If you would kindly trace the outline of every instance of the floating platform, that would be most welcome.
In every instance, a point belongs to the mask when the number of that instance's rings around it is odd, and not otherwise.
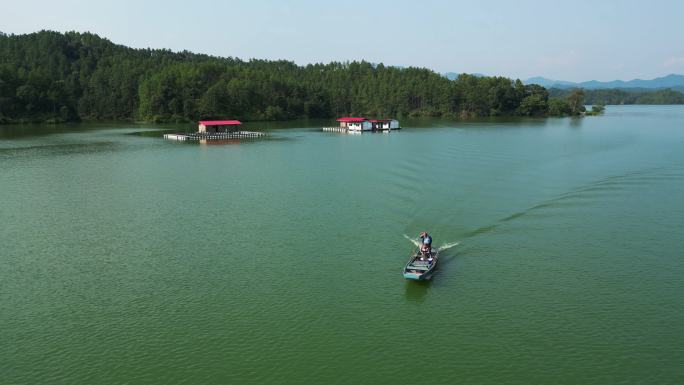
[[[323,126],[322,131],[327,132],[348,133],[352,133],[357,134],[355,133],[370,132],[388,132],[398,130],[401,128],[384,129],[360,130],[351,130],[345,127],[324,127]]]
[[[350,131],[346,128],[340,127],[324,127],[321,129],[325,132],[333,132],[346,133]]]
[[[268,133],[249,131],[233,131],[235,132],[213,133],[180,133],[164,134],[165,139],[181,141],[200,141],[198,142],[217,140],[242,139],[267,137]]]

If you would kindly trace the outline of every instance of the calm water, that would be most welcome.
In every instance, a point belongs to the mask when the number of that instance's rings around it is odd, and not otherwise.
[[[130,133],[153,130],[151,126],[0,127],[0,370],[3,384],[681,384],[684,380],[684,236],[684,107],[609,107],[604,117],[467,123],[438,121],[406,122],[412,127],[389,134],[342,135],[318,132],[314,123],[289,123],[295,128],[272,130],[271,140],[211,146],[176,143]],[[447,252],[433,281],[425,285],[405,281],[400,273],[412,247],[402,234],[416,235],[423,230],[431,231],[437,243],[462,242]]]

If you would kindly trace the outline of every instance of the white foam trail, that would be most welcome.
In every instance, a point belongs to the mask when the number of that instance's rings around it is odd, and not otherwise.
[[[409,235],[404,234],[404,237],[415,245],[415,246],[420,248],[421,247],[421,243],[417,240],[408,236]]]
[[[439,247],[438,250],[440,252],[448,249],[458,245],[461,242],[454,242],[450,243],[446,243]]]

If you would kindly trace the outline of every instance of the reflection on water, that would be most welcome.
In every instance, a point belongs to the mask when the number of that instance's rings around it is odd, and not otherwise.
[[[573,118],[569,118],[569,126],[572,128],[580,128],[587,117],[571,117]]]
[[[404,296],[406,300],[414,302],[423,302],[427,296],[434,279],[438,278],[435,275],[432,280],[422,281],[407,280],[404,287]]]
[[[149,136],[151,137],[162,136],[165,131],[183,131],[187,129],[185,126],[176,124],[156,125],[149,124],[103,123],[69,123],[67,124],[22,124],[0,125],[0,140],[4,140],[30,138],[53,135],[77,133],[94,133],[98,131],[113,130],[122,131],[128,129],[141,136]]]
[[[22,146],[14,144],[12,147],[0,148],[0,158],[13,159],[19,157],[48,156],[86,154],[92,154],[102,152],[114,151],[120,144],[116,142],[84,142],[80,143],[49,144],[41,145],[34,145]]]

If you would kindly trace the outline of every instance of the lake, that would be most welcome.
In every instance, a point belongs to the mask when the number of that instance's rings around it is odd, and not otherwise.
[[[684,106],[609,106],[604,117],[465,121],[403,120],[404,129],[386,134],[345,135],[319,132],[322,122],[252,123],[271,132],[271,138],[220,145],[190,144],[161,140],[154,125],[0,126],[0,365],[4,384],[633,384],[681,384],[684,379],[684,218]],[[426,230],[434,236],[434,244],[461,243],[445,251],[437,273],[429,283],[408,282],[401,275],[413,245],[404,238]]]

